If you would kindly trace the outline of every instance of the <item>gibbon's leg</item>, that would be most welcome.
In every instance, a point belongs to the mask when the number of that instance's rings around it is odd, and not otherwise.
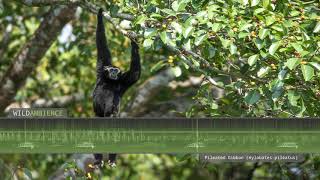
[[[104,10],[100,9],[99,10],[97,17],[98,20],[96,32],[96,44],[98,53],[97,62],[97,76],[99,77],[103,77],[103,66],[106,66],[111,65],[111,54],[108,48],[105,34],[105,30],[103,20],[103,11]]]
[[[103,166],[103,154],[94,154],[94,156],[95,160],[94,165],[96,165],[100,167]]]
[[[141,66],[140,61],[139,48],[137,44],[132,39],[131,42],[131,47],[132,45],[131,54],[131,62],[129,71],[125,72],[122,77],[121,82],[122,87],[121,90],[123,94],[130,86],[131,86],[139,80],[141,72]]]
[[[116,154],[109,154],[108,163],[110,167],[115,167],[116,165],[115,161],[116,163]]]

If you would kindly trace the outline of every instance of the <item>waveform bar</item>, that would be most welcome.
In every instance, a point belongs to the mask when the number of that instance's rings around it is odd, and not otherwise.
[[[296,119],[254,118],[0,118],[0,153],[80,153],[103,152],[128,153],[212,153],[227,152],[234,153],[284,152],[293,153],[320,153],[320,118]]]

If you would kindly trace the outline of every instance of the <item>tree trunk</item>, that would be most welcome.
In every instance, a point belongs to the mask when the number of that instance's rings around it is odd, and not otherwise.
[[[18,90],[23,87],[29,74],[36,68],[39,62],[45,54],[52,44],[66,23],[70,21],[73,17],[75,13],[76,7],[72,6],[61,6],[52,8],[45,16],[43,20],[31,39],[25,44],[23,48],[19,51],[6,72],[0,81],[0,112],[3,112],[8,105],[12,102]]]

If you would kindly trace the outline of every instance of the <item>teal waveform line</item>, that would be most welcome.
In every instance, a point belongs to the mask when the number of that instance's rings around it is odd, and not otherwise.
[[[228,152],[233,153],[286,152],[291,153],[320,153],[320,119],[315,118],[307,119],[237,118],[0,118],[0,153],[86,153],[99,152],[132,153],[222,153]]]

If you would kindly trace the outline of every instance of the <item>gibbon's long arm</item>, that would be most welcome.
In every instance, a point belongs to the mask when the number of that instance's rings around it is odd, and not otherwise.
[[[139,52],[139,48],[137,44],[132,40],[131,41],[131,47],[132,45],[131,54],[131,62],[129,71],[125,72],[122,77],[122,83],[123,89],[122,87],[122,92],[124,92],[131,86],[139,80],[141,72],[141,68]]]
[[[103,20],[103,11],[104,10],[100,9],[99,10],[97,17],[98,20],[96,34],[96,44],[98,53],[97,64],[97,73],[98,77],[103,77],[103,66],[106,66],[111,65],[111,55],[107,45]]]

